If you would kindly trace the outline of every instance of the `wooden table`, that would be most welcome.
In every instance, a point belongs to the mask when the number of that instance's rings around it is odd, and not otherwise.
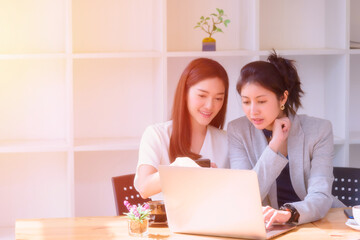
[[[360,231],[354,230],[346,225],[345,224],[347,218],[346,218],[344,212],[343,214],[343,209],[331,209],[326,216],[326,217],[320,220],[313,223],[317,228],[322,230],[326,232],[333,239],[360,240]]]
[[[124,217],[81,217],[77,218],[40,219],[16,220],[15,235],[17,240],[48,240],[52,239],[57,240],[63,239],[76,240],[89,240],[100,239],[104,240],[113,239],[125,239],[136,240],[137,238],[128,236],[127,225],[127,219]],[[294,230],[276,238],[280,240],[309,240],[314,239],[318,240],[335,239],[349,240],[360,239],[360,232],[352,229],[345,225],[346,219],[342,209],[331,209],[325,218],[319,221],[313,223],[303,224]],[[149,234],[148,239],[185,239],[183,240],[192,239],[196,240],[213,239],[217,239],[228,240],[232,238],[226,238],[180,234],[171,233],[168,228],[149,228]]]

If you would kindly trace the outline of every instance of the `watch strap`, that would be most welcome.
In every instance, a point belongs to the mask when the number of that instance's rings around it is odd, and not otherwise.
[[[298,218],[299,220],[300,215],[296,208],[290,204],[285,204],[279,208],[281,209],[279,210],[289,211],[291,213],[291,217],[290,218],[287,222],[288,223],[298,223]]]

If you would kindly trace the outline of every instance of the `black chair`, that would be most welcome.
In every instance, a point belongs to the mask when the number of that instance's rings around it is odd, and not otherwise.
[[[338,198],[342,202],[349,207],[356,205],[360,205],[360,169],[357,168],[334,167],[333,171],[334,175],[334,180],[332,190],[332,194]]]
[[[123,215],[124,215],[124,212],[128,212],[127,208],[125,207],[123,202],[126,200],[132,205],[136,204],[144,204],[142,203],[152,200],[150,199],[143,199],[137,191],[133,185],[135,174],[127,174],[129,175],[125,175],[114,177],[112,177],[112,182],[115,200],[117,214],[118,216]]]

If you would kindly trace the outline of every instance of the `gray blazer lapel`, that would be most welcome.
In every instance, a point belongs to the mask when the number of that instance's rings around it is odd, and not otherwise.
[[[304,175],[303,171],[299,171],[300,169],[304,169],[304,155],[303,157],[304,151],[304,133],[301,127],[300,121],[299,117],[295,115],[296,116],[290,116],[291,127],[288,139],[288,151],[289,165],[291,180],[294,189],[299,198],[303,200],[307,193],[306,194]]]

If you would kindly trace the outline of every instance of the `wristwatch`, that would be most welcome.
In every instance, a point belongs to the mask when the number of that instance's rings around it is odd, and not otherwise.
[[[288,223],[298,223],[298,218],[299,220],[300,215],[296,208],[294,207],[290,204],[285,204],[279,208],[281,209],[279,210],[289,211],[291,213],[291,217],[290,218],[287,222]]]

